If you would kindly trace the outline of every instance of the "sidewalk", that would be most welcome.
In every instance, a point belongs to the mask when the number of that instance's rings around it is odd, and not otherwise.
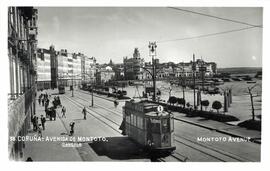
[[[24,156],[25,160],[29,157],[30,157],[35,161],[80,161],[82,160],[78,152],[74,147],[70,148],[66,148],[62,147],[62,142],[56,141],[57,142],[35,141],[27,141],[25,143]],[[67,132],[67,131],[60,120],[57,115],[56,121],[50,121],[49,118],[46,118],[45,129],[42,133],[43,137],[66,137],[69,135],[63,134]],[[39,124],[40,122],[40,115],[46,116],[45,115],[44,106],[38,104],[38,101],[36,104],[36,114],[39,118]],[[27,136],[33,136],[37,135],[37,132],[30,131]],[[50,100],[50,104],[52,102],[53,96],[52,96]],[[38,97],[40,93],[38,93],[37,96]],[[32,129],[32,124],[31,127]]]

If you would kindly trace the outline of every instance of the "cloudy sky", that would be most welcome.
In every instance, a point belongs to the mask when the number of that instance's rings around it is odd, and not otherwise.
[[[151,61],[148,55],[148,41],[157,41],[157,56],[161,62],[182,62],[191,61],[193,52],[197,58],[202,58],[208,61],[213,61],[217,63],[219,67],[262,67],[262,38],[263,28],[254,28],[223,34],[205,37],[200,36],[250,27],[246,25],[204,16],[172,9],[171,8],[153,7],[141,8],[143,7],[123,7],[119,8],[113,7],[78,7],[74,8],[68,7],[38,7],[39,16],[38,21],[39,30],[38,39],[38,46],[41,48],[48,48],[51,44],[55,45],[56,50],[66,49],[70,52],[81,52],[90,57],[92,56],[96,57],[98,63],[108,63],[110,59],[117,63],[122,62],[124,56],[131,56],[135,47],[138,47],[142,57],[147,61]],[[178,8],[211,15],[223,18],[235,20],[255,25],[262,25],[262,8],[201,8],[197,7],[191,8]],[[192,39],[184,39],[191,37],[201,37]]]

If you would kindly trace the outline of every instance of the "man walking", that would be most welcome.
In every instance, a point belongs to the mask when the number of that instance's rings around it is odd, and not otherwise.
[[[32,119],[33,129],[33,131],[36,131],[37,130],[36,119],[36,115],[34,115]]]
[[[84,116],[84,120],[86,120],[86,114],[87,112],[85,106],[82,111],[82,112]]]
[[[66,109],[63,105],[62,110],[62,118],[65,117],[66,118],[65,112],[66,114]]]
[[[41,104],[41,100],[42,96],[40,95],[38,99],[39,106]]]
[[[70,122],[70,135],[71,137],[74,133],[74,128],[75,122]]]
[[[45,125],[46,119],[42,114],[41,117],[41,124],[44,131],[45,129]]]

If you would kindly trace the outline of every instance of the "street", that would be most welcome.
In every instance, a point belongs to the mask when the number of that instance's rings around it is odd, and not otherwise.
[[[54,142],[56,145],[51,145],[52,142],[36,142],[26,143],[26,150],[28,145],[31,146],[31,150],[27,152],[27,156],[32,155],[37,160],[44,161],[67,161],[70,159],[66,156],[73,156],[70,160],[74,159],[86,161],[107,161],[112,160],[145,161],[150,161],[139,146],[138,146],[127,137],[122,136],[119,128],[122,121],[122,106],[124,105],[124,101],[120,101],[119,105],[116,108],[111,100],[106,100],[105,96],[101,98],[94,95],[94,107],[91,107],[91,97],[89,93],[81,90],[75,90],[73,98],[71,91],[66,91],[65,95],[59,95],[62,105],[66,107],[66,118],[61,118],[61,108],[57,108],[57,117],[56,121],[47,121],[46,125],[47,129],[43,131],[43,136],[68,136],[70,122],[75,122],[75,129],[74,137],[105,137],[107,141],[85,142],[81,142],[81,147],[63,147],[63,144],[59,142]],[[249,142],[229,142],[230,136],[208,129],[177,120],[174,120],[175,138],[174,137],[176,149],[174,154],[188,162],[217,161],[260,161],[260,144]],[[227,141],[198,141],[198,138],[202,138],[217,137],[221,137]],[[60,153],[73,154],[71,155],[66,155],[56,154],[57,158],[46,156],[46,153],[53,153],[55,147]],[[86,107],[87,113],[86,120],[84,120],[82,111],[83,107]],[[38,153],[35,149],[35,145],[38,148],[46,148],[47,150],[39,149],[42,154]],[[174,113],[175,117],[184,117],[179,113]],[[177,161],[168,156],[166,161]],[[48,132],[49,128],[47,127],[54,127],[53,131]],[[132,149],[133,153],[126,153]],[[38,110],[42,114],[42,109]],[[231,127],[227,126],[227,130]],[[134,156],[135,151],[136,155]]]

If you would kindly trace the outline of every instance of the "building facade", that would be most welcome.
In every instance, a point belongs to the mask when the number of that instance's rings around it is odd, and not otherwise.
[[[112,67],[108,66],[104,67],[100,67],[97,72],[96,77],[96,82],[98,85],[102,85],[109,81],[114,80],[115,76],[115,72],[113,71]]]
[[[94,56],[90,58],[81,53],[71,53],[64,49],[59,50],[61,51],[56,51],[53,45],[48,49],[38,48],[38,61],[37,65],[38,69],[38,77],[37,81],[38,89],[57,88],[60,84],[66,86],[78,86],[86,82],[88,83],[96,81],[96,60]]]
[[[31,116],[35,114],[35,103],[36,87],[35,85],[37,69],[36,66],[36,52],[37,42],[36,37],[38,33],[37,28],[37,15],[38,11],[32,7],[8,7],[8,48],[9,68],[10,86],[8,102],[8,119],[9,137],[12,138],[12,142],[9,138],[8,149],[9,147],[9,158],[15,160],[21,160],[24,156],[23,150],[25,146],[24,142],[18,141],[17,137],[27,135],[31,120]]]
[[[46,49],[38,49],[37,52],[37,90],[46,89],[52,88],[51,87],[51,67],[51,51]]]
[[[143,71],[144,61],[140,56],[140,54],[138,48],[135,48],[134,51],[133,56],[132,58],[128,58],[126,57],[123,59],[124,71],[125,80],[139,80],[143,79]]]

